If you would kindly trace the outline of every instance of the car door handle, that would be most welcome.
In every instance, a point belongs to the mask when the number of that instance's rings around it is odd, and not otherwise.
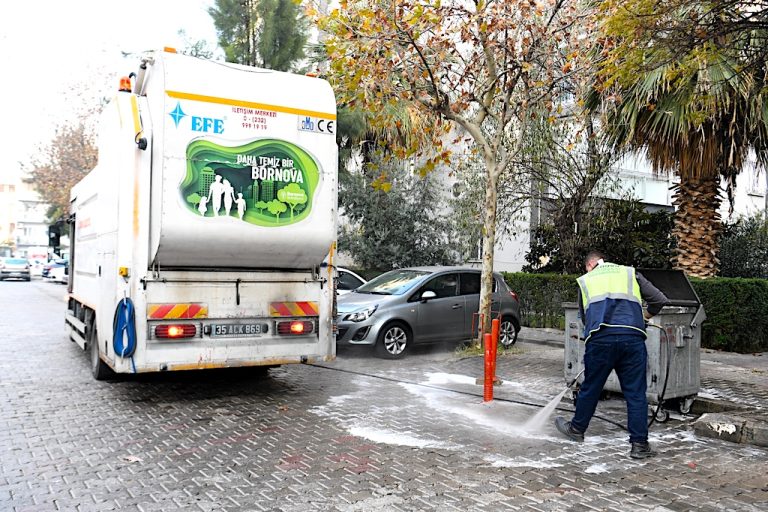
[[[453,306],[452,304],[452,309],[459,309],[463,307],[463,305],[459,304],[454,304]]]

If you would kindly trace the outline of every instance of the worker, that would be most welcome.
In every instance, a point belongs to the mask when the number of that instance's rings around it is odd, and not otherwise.
[[[586,347],[584,357],[584,380],[580,387],[574,415],[570,422],[559,416],[555,418],[555,426],[560,432],[573,441],[582,442],[605,384],[612,370],[616,371],[626,403],[629,440],[631,445],[630,458],[643,459],[656,455],[648,442],[646,365],[647,361],[645,322],[658,313],[668,301],[667,297],[632,267],[618,265],[604,261],[604,255],[598,251],[590,251],[584,261],[586,273],[578,279],[580,297],[579,304],[579,316],[583,323]],[[643,311],[642,300],[647,302],[647,309]]]

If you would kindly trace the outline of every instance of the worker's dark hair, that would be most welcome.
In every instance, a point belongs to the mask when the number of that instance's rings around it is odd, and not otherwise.
[[[584,259],[584,263],[585,265],[594,260],[605,259],[605,257],[603,253],[597,250],[590,250]]]

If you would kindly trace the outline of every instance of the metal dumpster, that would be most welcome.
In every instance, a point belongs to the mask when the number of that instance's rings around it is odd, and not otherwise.
[[[638,269],[646,278],[666,295],[670,301],[652,321],[647,330],[646,348],[648,353],[646,394],[649,404],[657,404],[657,421],[666,421],[669,415],[666,411],[672,404],[677,405],[682,413],[688,413],[693,402],[700,389],[700,357],[701,325],[706,316],[700,301],[684,272],[678,270]],[[569,383],[578,377],[579,385],[583,380],[583,375],[579,375],[583,368],[585,345],[583,338],[583,326],[578,316],[578,305],[574,303],[564,303],[565,317],[565,358],[564,362],[565,380]],[[612,372],[604,386],[604,391],[620,393],[621,389],[616,373]],[[578,398],[578,387],[574,392],[574,399]]]

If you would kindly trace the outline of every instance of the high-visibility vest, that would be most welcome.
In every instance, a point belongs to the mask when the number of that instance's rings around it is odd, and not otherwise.
[[[586,341],[603,327],[615,327],[635,330],[645,335],[645,324],[642,312],[642,298],[639,285],[635,277],[635,268],[609,263],[601,263],[590,272],[577,279],[581,291],[582,305],[585,313],[584,324],[584,337]]]

